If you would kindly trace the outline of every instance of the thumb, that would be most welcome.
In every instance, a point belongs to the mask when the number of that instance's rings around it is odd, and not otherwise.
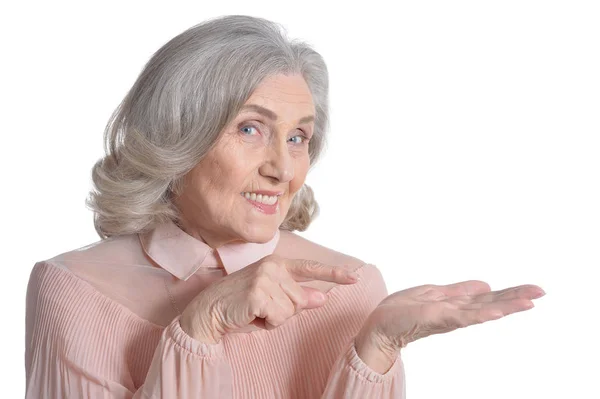
[[[326,294],[319,290],[314,288],[308,287],[302,287],[307,297],[308,301],[304,309],[310,309],[319,307],[325,304],[327,300]]]
[[[327,300],[326,294],[317,289],[308,287],[301,287],[304,291],[308,301],[304,307],[298,309],[296,314],[300,312],[305,309],[310,309],[317,308],[325,304]],[[250,324],[254,325],[262,329],[270,329],[263,318],[255,318]]]

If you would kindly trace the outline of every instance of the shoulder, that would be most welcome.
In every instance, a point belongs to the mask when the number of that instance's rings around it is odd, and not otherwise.
[[[143,259],[136,251],[136,247],[132,236],[123,236],[103,240],[55,256],[35,263],[30,273],[26,296],[28,317],[32,320],[40,317],[61,319],[70,318],[75,314],[83,314],[88,312],[92,309],[103,307],[106,311],[109,301],[104,292],[109,291],[120,283],[115,278],[115,270],[125,269],[119,266],[129,263],[138,265]]]
[[[47,264],[53,268],[62,270],[98,288],[103,285],[109,286],[111,279],[115,277],[115,273],[124,272],[132,268],[124,266],[146,266],[150,264],[143,252],[137,234],[112,237],[94,242],[85,246],[65,252],[39,262],[42,265]]]
[[[367,263],[357,258],[337,251],[318,244],[292,232],[281,230],[279,242],[275,250],[275,254],[284,257],[292,259],[304,259],[315,260],[322,263],[334,266],[343,266],[355,271]]]
[[[51,258],[45,261],[53,264],[60,265],[75,272],[75,269],[84,265],[93,265],[96,267],[100,264],[112,264],[116,263],[127,264],[138,264],[144,260],[143,253],[137,234],[126,235],[113,237],[94,242],[85,246],[62,253]]]
[[[129,300],[125,295],[131,291],[131,279],[127,280],[118,275],[114,278],[113,268],[94,267],[91,258],[82,257],[80,262],[75,260],[80,254],[65,253],[61,256],[35,263],[31,271],[26,292],[26,328],[28,336],[36,331],[49,339],[55,339],[71,348],[71,343],[62,341],[76,335],[80,341],[77,345],[83,345],[107,332],[106,325],[118,326],[135,324],[157,326],[156,324],[137,316],[130,310],[117,301],[117,297]],[[129,291],[124,286],[129,283]],[[144,302],[152,302],[150,299]],[[114,295],[109,294],[114,291]],[[116,333],[113,328],[112,333]]]
[[[53,263],[49,261],[40,261],[35,264],[30,274],[26,295],[26,329],[29,335],[35,329],[44,328],[45,334],[51,336],[66,336],[68,331],[72,330],[76,325],[73,321],[82,314],[81,310],[89,303],[88,299],[92,293],[84,282],[62,265]],[[88,305],[88,310],[94,307]]]
[[[384,298],[387,294],[387,289],[381,272],[374,264],[368,263],[360,259],[337,251],[318,244],[291,232],[282,230],[280,233],[280,239],[274,254],[284,257],[294,259],[306,259],[315,260],[325,264],[345,267],[358,273],[360,277],[360,281],[351,287],[355,290],[362,292],[376,302]],[[328,292],[332,289],[339,286],[337,284],[317,281],[302,283],[302,285],[319,289],[324,292]]]

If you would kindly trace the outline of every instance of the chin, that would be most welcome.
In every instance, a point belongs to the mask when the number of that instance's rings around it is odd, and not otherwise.
[[[275,235],[278,227],[271,225],[266,225],[255,225],[246,227],[240,235],[240,238],[247,242],[260,243],[260,244],[265,243],[271,240]]]

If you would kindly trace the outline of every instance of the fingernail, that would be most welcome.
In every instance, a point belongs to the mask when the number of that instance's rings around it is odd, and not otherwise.
[[[542,289],[540,293],[539,291],[533,298],[533,299],[537,299],[542,297],[547,294]]]
[[[348,278],[356,282],[360,280],[360,276],[355,272],[349,272],[348,274]]]

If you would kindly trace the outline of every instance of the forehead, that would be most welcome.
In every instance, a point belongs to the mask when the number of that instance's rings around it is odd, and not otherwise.
[[[315,110],[312,95],[306,82],[301,75],[285,75],[281,74],[271,76],[266,78],[259,84],[246,102],[246,104],[255,104],[267,108],[284,117],[288,116],[293,117],[297,116],[301,117],[309,115],[313,115]]]

